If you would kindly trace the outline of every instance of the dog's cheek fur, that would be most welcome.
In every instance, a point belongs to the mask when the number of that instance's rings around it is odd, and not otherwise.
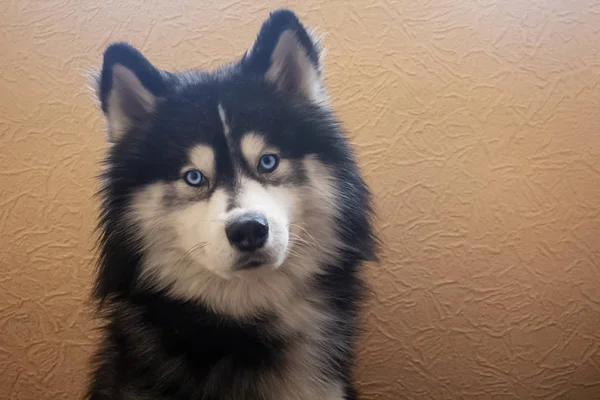
[[[300,260],[313,259],[314,268],[335,261],[344,244],[339,240],[339,235],[336,229],[336,219],[340,217],[338,202],[341,194],[338,189],[332,172],[328,166],[318,160],[316,156],[310,155],[303,159],[303,166],[306,177],[306,186],[301,192],[302,215],[298,217],[297,224],[292,225],[292,233],[300,239],[296,245]],[[311,269],[310,273],[317,272]]]
[[[233,254],[224,232],[224,218],[227,201],[227,196],[223,190],[215,190],[207,199],[196,200],[188,193],[197,189],[187,187],[183,182],[151,184],[133,196],[129,215],[133,232],[138,232],[145,251],[141,274],[151,285],[161,287],[173,285],[182,280],[192,279],[198,274],[202,275],[202,268],[221,275],[228,273],[224,267],[232,263]]]
[[[217,274],[226,277],[230,271],[230,267],[234,261],[234,254],[226,236],[225,231],[228,197],[227,193],[222,189],[216,189],[207,200],[193,203],[174,211],[169,218],[169,222],[176,233],[177,239],[186,253],[189,261]]]

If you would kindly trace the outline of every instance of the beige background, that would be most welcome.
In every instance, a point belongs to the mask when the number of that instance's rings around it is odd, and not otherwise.
[[[600,3],[591,1],[458,0],[404,1],[380,0],[343,1],[320,0],[294,5],[304,22],[327,32],[326,74],[330,94],[357,147],[363,169],[375,195],[384,248],[380,265],[370,265],[366,273],[373,289],[361,348],[358,378],[366,399],[598,399],[600,394]],[[210,67],[239,56],[251,42],[267,12],[283,3],[245,0],[185,1],[1,0],[0,9],[0,399],[71,399],[80,397],[86,376],[86,363],[95,335],[87,301],[93,264],[96,176],[105,148],[102,121],[80,75],[82,71],[99,63],[104,47],[113,40],[130,40],[161,68]]]

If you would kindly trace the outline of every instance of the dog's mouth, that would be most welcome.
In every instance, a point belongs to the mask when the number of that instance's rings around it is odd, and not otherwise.
[[[270,261],[267,257],[256,255],[250,255],[241,257],[236,266],[236,270],[249,270],[256,269],[266,264],[270,263]]]
[[[240,265],[239,269],[254,269],[259,267],[263,265],[264,263],[263,261],[257,260],[251,260]]]

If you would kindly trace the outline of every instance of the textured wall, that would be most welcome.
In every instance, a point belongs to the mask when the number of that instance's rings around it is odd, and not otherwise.
[[[360,358],[359,379],[366,399],[600,399],[600,5],[590,0],[565,1],[369,0],[318,0],[293,6],[305,21],[326,31],[328,85],[334,103],[358,148],[361,163],[376,196],[381,236],[385,244],[381,263],[367,270],[373,291]],[[141,48],[156,64],[164,68],[209,67],[238,56],[250,44],[267,12],[282,3],[246,0],[190,1],[0,0],[0,322],[0,397],[10,399],[71,399],[80,396],[94,333],[87,300],[93,263],[93,228],[96,214],[95,179],[105,147],[102,121],[79,73],[100,61],[103,49],[112,40],[128,40]]]

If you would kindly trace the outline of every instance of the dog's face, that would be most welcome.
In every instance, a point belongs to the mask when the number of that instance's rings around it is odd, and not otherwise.
[[[368,194],[358,173],[350,151],[328,107],[322,84],[318,46],[291,12],[272,13],[263,26],[254,45],[239,62],[215,72],[168,73],[157,69],[136,50],[125,44],[113,44],[105,54],[98,95],[108,124],[108,138],[112,143],[104,176],[102,229],[104,258],[110,258],[112,253],[133,251],[140,260],[141,270],[120,274],[147,277],[152,284],[172,287],[188,296],[194,291],[213,290],[207,286],[214,278],[268,281],[269,277],[278,274],[299,277],[316,273],[320,266],[334,262],[344,249],[343,243],[360,252],[360,245],[342,239],[351,234],[358,240],[368,236]],[[363,223],[366,232],[356,232]],[[104,281],[124,278],[104,277]]]
[[[250,277],[280,268],[291,253],[296,254],[311,243],[309,232],[334,234],[330,220],[336,213],[332,195],[335,190],[329,169],[299,142],[302,138],[302,123],[286,116],[287,112],[258,87],[247,92],[248,96],[236,94],[235,102],[225,96],[217,103],[205,104],[202,113],[184,103],[176,105],[154,121],[157,136],[169,129],[177,131],[166,141],[149,134],[148,139],[131,146],[125,140],[116,146],[124,151],[153,152],[140,157],[137,171],[146,174],[148,180],[133,190],[125,217],[132,228],[139,231],[147,258],[146,265],[159,275],[183,269],[189,270],[182,275],[194,274],[194,264],[224,278],[242,275]],[[194,89],[201,93],[209,88],[199,83]],[[124,160],[134,158],[125,154]],[[238,108],[240,99],[243,109]],[[263,115],[269,115],[266,122]],[[244,105],[252,101],[252,106]]]

